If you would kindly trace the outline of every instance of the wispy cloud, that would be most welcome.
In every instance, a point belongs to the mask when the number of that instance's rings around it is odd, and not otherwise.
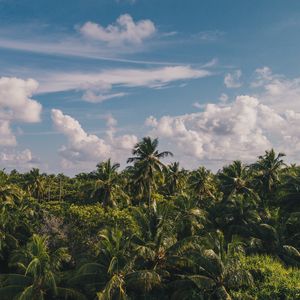
[[[195,40],[203,41],[208,42],[212,42],[220,40],[225,34],[223,31],[217,30],[208,30],[206,31],[201,31],[197,33],[192,35],[192,38]]]
[[[110,98],[119,97],[126,94],[107,93],[115,87],[128,88],[140,87],[155,88],[167,86],[172,82],[189,80],[211,76],[211,72],[205,69],[198,69],[187,66],[169,66],[167,67],[145,69],[135,69],[129,68],[104,70],[98,73],[84,73],[80,72],[74,73],[53,73],[41,75],[39,83],[40,81],[39,93],[46,93],[73,90],[91,91],[93,97],[89,97],[89,99],[97,99],[97,93],[99,97],[99,101]]]
[[[121,57],[126,54],[125,50],[121,53],[114,53],[115,51],[110,50],[103,48],[100,49],[99,46],[87,43],[82,43],[82,40],[70,39],[55,43],[49,42],[43,42],[36,40],[13,40],[6,38],[0,38],[0,48],[43,54],[50,55],[56,55],[76,57],[100,60],[105,61],[110,61],[114,62],[135,64],[148,65],[176,65],[181,64],[177,62],[165,61],[142,60],[126,58]]]
[[[224,83],[227,88],[238,88],[242,86],[240,79],[242,75],[242,74],[241,70],[237,70],[231,73],[227,73],[224,78]]]
[[[82,99],[92,103],[101,103],[105,101],[110,99],[123,97],[128,94],[123,92],[118,93],[106,94],[98,94],[93,91],[88,90],[83,94]]]

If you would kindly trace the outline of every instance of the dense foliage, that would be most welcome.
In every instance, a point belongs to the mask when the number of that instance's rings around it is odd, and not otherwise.
[[[118,164],[109,160],[98,164],[95,172],[81,173],[72,178],[61,174],[55,175],[41,174],[37,168],[24,174],[14,171],[8,173],[3,170],[0,174],[0,299],[38,300],[43,299],[97,299],[102,300],[133,299],[172,299],[176,300],[211,299],[300,299],[300,166],[284,164],[284,153],[276,154],[273,150],[267,151],[252,164],[246,165],[237,160],[214,174],[203,167],[191,171],[181,168],[178,163],[164,164],[163,159],[173,153],[158,151],[158,140],[146,137],[137,144],[128,160],[129,166],[120,172]]]

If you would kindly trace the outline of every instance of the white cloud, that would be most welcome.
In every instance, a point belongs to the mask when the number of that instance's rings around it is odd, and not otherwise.
[[[110,88],[115,86],[126,87],[144,87],[153,88],[162,87],[176,81],[196,79],[206,77],[212,75],[210,71],[203,69],[195,69],[189,66],[170,66],[166,67],[145,69],[115,69],[107,70],[97,73],[58,73],[46,75],[40,79],[40,85],[39,92],[41,93],[54,92],[79,89],[80,90],[89,90],[103,92],[101,91],[107,92]]]
[[[0,146],[13,146],[17,145],[17,143],[16,138],[11,129],[9,121],[5,120],[0,120]]]
[[[145,39],[151,37],[155,33],[156,29],[154,23],[150,20],[142,20],[135,22],[132,17],[128,14],[124,14],[117,19],[115,24],[111,24],[106,27],[104,27],[99,24],[91,22],[86,22],[80,29],[81,34],[88,38],[108,43],[113,45],[117,45],[125,43],[132,44],[140,44]]]
[[[300,113],[300,77],[296,78],[290,79],[282,75],[274,74],[271,69],[267,67],[263,67],[256,70],[256,78],[252,83],[252,87],[257,88],[261,88],[262,92],[259,93],[261,101],[266,104],[274,108],[279,111],[289,109]]]
[[[11,151],[3,150],[0,153],[0,166],[7,169],[15,169],[15,168],[19,170],[28,170],[34,167],[35,167],[39,166],[39,162],[34,158],[30,150],[28,148],[22,151],[10,150]]]
[[[229,98],[227,94],[223,93],[222,93],[219,98],[220,102],[224,104],[227,103],[227,102]]]
[[[146,125],[153,127],[150,133],[154,136],[158,136],[163,142],[172,144],[173,152],[178,155],[183,162],[186,162],[187,166],[192,167],[200,163],[204,163],[212,168],[220,167],[227,161],[238,159],[246,161],[254,160],[256,156],[273,147],[278,150],[289,153],[291,159],[300,159],[300,135],[298,129],[300,125],[300,115],[292,111],[287,111],[280,114],[273,109],[260,103],[256,98],[245,95],[246,96],[238,96],[234,102],[224,106],[224,104],[208,104],[203,112],[171,117],[172,116],[164,116],[159,119],[152,117],[146,120]]]
[[[11,123],[16,121],[21,122],[28,123],[32,123],[40,121],[40,116],[42,108],[41,104],[31,98],[32,94],[36,91],[38,87],[38,83],[32,79],[24,80],[16,78],[0,77],[0,146],[16,146],[17,144],[16,138],[11,128]]]
[[[85,91],[82,97],[82,99],[92,103],[101,103],[107,100],[115,98],[119,98],[124,96],[127,95],[126,93],[122,92],[118,93],[106,94],[98,94],[91,90],[86,90],[88,91]]]
[[[202,104],[197,101],[193,103],[193,107],[199,109],[201,109],[205,107],[206,105],[207,104]]]
[[[135,47],[99,47],[99,45],[94,43],[83,42],[82,39],[71,39],[70,37],[66,37],[56,43],[45,41],[42,38],[38,39],[18,40],[4,37],[0,37],[0,48],[11,49],[35,53],[40,53],[50,55],[58,55],[75,57],[90,58],[105,61],[145,65],[178,65],[179,63],[164,61],[154,61],[133,59],[122,57],[124,55],[132,54],[140,51],[144,51],[144,48],[139,45],[132,45]]]
[[[213,42],[218,40],[223,37],[225,33],[221,31],[217,30],[213,30],[209,31],[201,31],[197,33],[192,35],[192,38],[195,40],[200,40],[208,42]]]
[[[106,121],[107,128],[108,127],[112,127],[113,129],[116,125],[117,127],[118,122],[117,121],[112,115],[113,114],[108,114],[104,116],[104,118]]]
[[[0,118],[8,120],[19,120],[17,121],[32,123],[40,121],[40,115],[42,108],[41,104],[31,98],[32,94],[37,90],[38,86],[38,82],[32,79],[25,80],[17,78],[0,77]]]
[[[93,166],[100,161],[110,158],[117,160],[121,159],[125,154],[129,156],[129,152],[138,141],[137,137],[133,135],[127,135],[115,136],[116,130],[114,127],[117,123],[115,119],[111,116],[108,116],[107,121],[108,128],[104,137],[101,138],[95,135],[85,132],[80,123],[70,116],[63,114],[61,110],[53,109],[52,112],[52,120],[56,129],[67,137],[69,143],[65,146],[62,146],[59,152],[63,159],[62,162],[63,167],[68,168],[78,168],[86,170]]]
[[[114,0],[118,3],[123,3],[121,2],[132,4],[134,4],[138,1],[136,0]]]
[[[224,83],[227,88],[237,88],[241,87],[242,83],[241,84],[240,79],[242,75],[242,74],[241,70],[237,70],[231,73],[227,73],[224,78]]]

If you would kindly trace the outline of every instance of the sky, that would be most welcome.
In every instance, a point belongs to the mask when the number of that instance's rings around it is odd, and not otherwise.
[[[27,0],[0,0],[0,168],[26,170],[36,167],[47,173],[63,172],[70,175],[95,169],[96,164],[110,158],[126,167],[126,160],[135,144],[144,136],[158,137],[160,150],[170,150],[174,153],[173,161],[179,161],[184,167],[193,169],[203,165],[215,171],[236,159],[249,163],[270,148],[286,153],[288,163],[300,163],[300,35],[300,1],[294,0],[163,0],[75,0],[71,1]]]

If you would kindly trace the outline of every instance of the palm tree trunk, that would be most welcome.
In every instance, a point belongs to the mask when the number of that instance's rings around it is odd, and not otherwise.
[[[150,210],[151,204],[151,184],[149,180],[148,185],[148,204]]]

